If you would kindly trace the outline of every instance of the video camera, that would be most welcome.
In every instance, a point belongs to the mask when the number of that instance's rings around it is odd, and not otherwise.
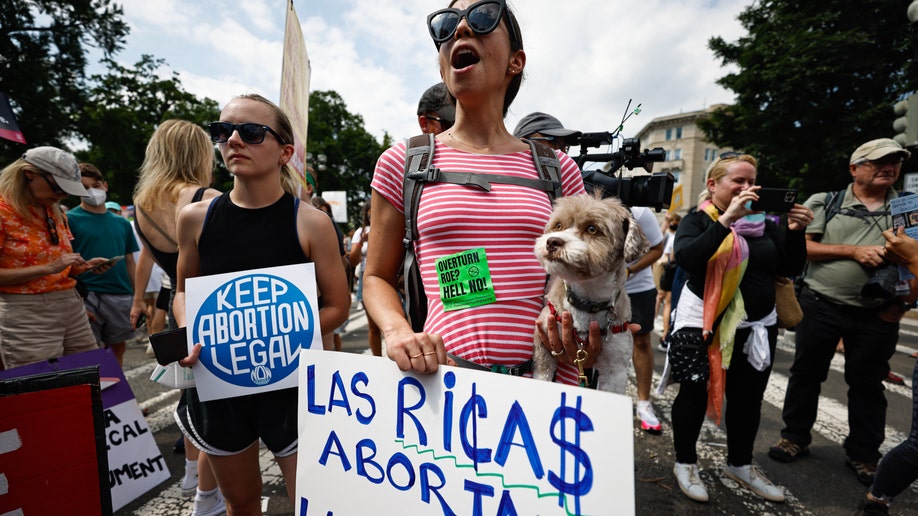
[[[608,171],[592,170],[583,172],[583,179],[588,192],[600,187],[604,197],[615,196],[628,206],[653,207],[657,212],[669,207],[675,182],[674,176],[667,172],[652,173],[653,162],[662,162],[666,157],[664,148],[645,149],[641,152],[640,141],[636,138],[623,139],[619,149],[614,153],[589,154],[587,148],[605,145],[612,145],[618,133],[600,132],[598,133],[584,133],[578,138],[571,141],[572,145],[580,144],[580,155],[573,159],[582,170],[586,162],[607,162],[611,165]],[[615,172],[620,171],[623,166],[628,169],[643,168],[652,174],[630,177],[615,177]]]

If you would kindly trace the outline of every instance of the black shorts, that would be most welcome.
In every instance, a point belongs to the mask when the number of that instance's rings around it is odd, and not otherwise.
[[[641,325],[641,330],[634,333],[642,335],[646,334],[653,330],[654,326],[654,307],[656,300],[657,293],[656,289],[651,289],[646,291],[632,294],[629,294],[632,312],[631,322],[636,323]]]
[[[171,289],[167,287],[161,287],[158,295],[156,300],[155,307],[161,310],[168,312],[170,304]]]
[[[284,457],[297,453],[298,439],[297,413],[298,387],[237,397],[201,402],[194,388],[184,390],[175,413],[176,420],[183,433],[199,449],[207,454],[224,456],[239,454],[261,439],[275,456]]]

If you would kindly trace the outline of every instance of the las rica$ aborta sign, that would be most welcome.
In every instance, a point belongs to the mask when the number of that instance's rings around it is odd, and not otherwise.
[[[295,510],[298,515],[363,515],[373,513],[451,515],[591,515],[634,513],[633,439],[630,397],[583,388],[442,365],[435,374],[423,375],[402,372],[390,359],[322,350],[313,265],[305,264],[188,279],[189,340],[203,343],[201,359],[194,372],[201,399],[215,399],[298,386],[299,439]]]

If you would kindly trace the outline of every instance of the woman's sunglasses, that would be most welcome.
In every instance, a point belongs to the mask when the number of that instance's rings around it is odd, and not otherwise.
[[[46,183],[53,193],[58,194],[62,194],[66,195],[67,194],[56,182],[51,180],[47,175],[43,173],[39,173],[39,175]]]
[[[234,131],[238,131],[240,138],[245,142],[251,144],[259,144],[263,142],[268,131],[277,139],[280,144],[285,145],[286,143],[282,137],[272,129],[266,125],[251,123],[234,124],[226,122],[212,122],[208,126],[212,141],[216,143],[226,143],[232,135]]]
[[[436,11],[428,16],[428,28],[438,50],[443,43],[453,38],[462,18],[466,18],[468,25],[476,34],[483,35],[493,32],[497,27],[502,17],[506,16],[511,42],[518,46],[515,29],[511,18],[506,13],[506,6],[504,0],[484,0],[474,4],[463,10],[451,8],[447,8]]]

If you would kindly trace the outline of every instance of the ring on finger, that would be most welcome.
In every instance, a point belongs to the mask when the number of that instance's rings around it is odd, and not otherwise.
[[[437,354],[435,350],[430,350],[432,351],[424,352],[423,355],[425,356]]]
[[[565,353],[564,352],[563,348],[561,351],[557,351],[551,350],[551,352],[552,356],[557,357]]]
[[[412,359],[418,358],[425,354],[423,353],[419,353],[414,355],[409,355],[409,358]]]

